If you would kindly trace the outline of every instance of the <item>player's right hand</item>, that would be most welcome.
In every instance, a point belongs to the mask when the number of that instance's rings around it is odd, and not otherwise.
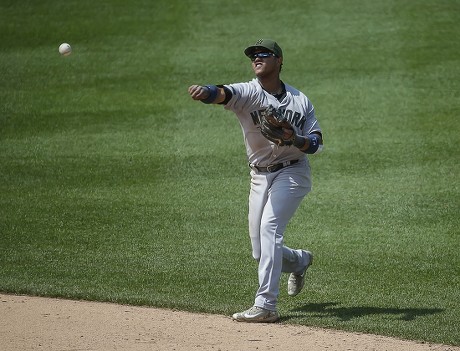
[[[206,99],[209,95],[210,93],[208,88],[198,85],[191,85],[188,89],[188,91],[193,100],[202,100]]]

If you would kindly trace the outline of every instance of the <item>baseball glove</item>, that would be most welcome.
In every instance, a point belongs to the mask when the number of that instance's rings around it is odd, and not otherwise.
[[[283,146],[292,145],[296,134],[292,126],[287,119],[283,116],[281,112],[270,105],[267,109],[261,112],[260,117],[260,125],[259,127],[262,134],[265,138],[271,141],[279,146]]]

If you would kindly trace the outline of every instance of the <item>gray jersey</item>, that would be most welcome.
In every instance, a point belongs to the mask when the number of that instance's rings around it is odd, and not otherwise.
[[[225,108],[234,112],[237,116],[241,125],[244,137],[248,160],[251,165],[262,166],[266,166],[292,160],[306,158],[306,155],[294,146],[279,146],[267,140],[260,132],[258,128],[260,113],[270,105],[281,110],[294,128],[297,134],[306,136],[314,131],[321,132],[319,124],[315,117],[314,107],[309,100],[303,93],[289,85],[285,84],[286,92],[284,98],[280,101],[275,97],[263,89],[258,80],[256,78],[248,82],[224,85],[231,90],[233,95],[229,102],[226,104]]]

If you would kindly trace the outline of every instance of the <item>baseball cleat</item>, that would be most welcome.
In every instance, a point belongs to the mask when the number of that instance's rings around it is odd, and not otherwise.
[[[292,297],[293,297],[300,293],[304,285],[305,281],[305,277],[307,270],[312,263],[313,259],[313,255],[311,252],[307,251],[303,251],[308,257],[309,255],[309,261],[303,272],[299,275],[297,274],[291,273],[288,280],[288,295]]]
[[[256,306],[254,306],[249,309],[245,311],[233,314],[232,319],[241,322],[265,323],[270,323],[275,322],[279,320],[279,315],[277,311],[272,311]]]

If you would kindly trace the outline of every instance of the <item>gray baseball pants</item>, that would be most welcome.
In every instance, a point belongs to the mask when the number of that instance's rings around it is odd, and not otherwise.
[[[279,294],[279,283],[282,272],[291,273],[301,273],[309,262],[307,257],[302,250],[295,250],[283,245],[284,232],[289,221],[292,217],[303,199],[311,189],[310,167],[307,160],[286,167],[277,172],[271,173],[260,173],[255,170],[251,170],[251,184],[249,198],[249,231],[252,247],[252,255],[258,262],[258,271],[259,287],[256,294],[254,305],[270,310],[276,310],[277,299]]]

